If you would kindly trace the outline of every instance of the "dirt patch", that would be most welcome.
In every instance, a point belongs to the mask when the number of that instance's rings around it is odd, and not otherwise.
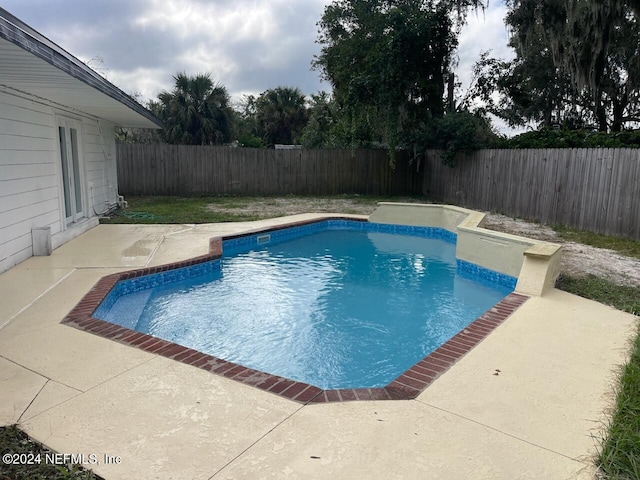
[[[276,217],[304,213],[337,213],[370,215],[377,207],[376,202],[346,198],[309,198],[266,197],[262,198],[255,198],[252,202],[224,203],[219,204],[213,203],[208,205],[207,210],[214,212],[226,212],[240,215],[253,216]],[[397,202],[417,202],[417,199],[398,199]]]
[[[579,277],[591,274],[621,285],[640,286],[640,260],[622,255],[614,251],[568,241],[559,236],[554,230],[547,226],[528,222],[496,214],[488,214],[484,226],[489,229],[522,236],[561,244],[563,248],[563,256],[561,264],[561,271],[570,275]]]

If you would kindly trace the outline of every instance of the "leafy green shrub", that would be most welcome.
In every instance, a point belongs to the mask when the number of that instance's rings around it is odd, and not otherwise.
[[[606,148],[640,148],[640,130],[626,131],[612,133],[596,132],[585,130],[558,130],[547,128],[528,132],[509,138],[497,138],[492,148],[593,148],[599,147]]]
[[[455,166],[455,157],[460,152],[470,152],[484,148],[489,148],[497,142],[498,138],[487,119],[481,116],[462,111],[448,114],[441,118],[433,120],[427,129],[425,143],[429,148],[442,149],[441,159],[444,164],[451,166]]]
[[[261,137],[247,133],[242,133],[238,138],[238,142],[242,147],[251,148],[264,148],[265,144]]]

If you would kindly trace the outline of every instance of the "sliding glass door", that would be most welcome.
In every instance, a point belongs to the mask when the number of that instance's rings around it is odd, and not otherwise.
[[[66,225],[77,221],[86,216],[85,208],[84,175],[80,144],[80,122],[68,119],[58,119],[58,136],[60,152],[63,193],[64,202],[65,220]]]

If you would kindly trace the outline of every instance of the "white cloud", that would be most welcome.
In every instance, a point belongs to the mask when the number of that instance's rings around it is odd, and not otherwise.
[[[276,32],[276,23],[274,17],[273,5],[267,2],[249,2],[243,1],[233,2],[222,6],[215,2],[206,4],[185,0],[167,2],[163,0],[153,0],[149,8],[143,12],[133,22],[140,27],[159,29],[173,35],[178,39],[200,41],[205,38],[212,42],[216,42],[221,49],[227,44],[248,38],[266,41],[272,38]]]
[[[508,9],[501,3],[491,2],[485,12],[471,13],[468,18],[468,23],[463,29],[459,38],[459,60],[457,73],[464,89],[470,85],[472,68],[475,62],[479,59],[481,52],[491,50],[492,57],[501,58],[507,60],[514,58],[514,52],[508,45],[508,31],[503,21]]]
[[[313,57],[321,49],[316,43],[318,22],[329,0],[96,0],[81,2],[74,0],[3,0],[3,7],[75,55],[87,59],[101,56],[108,78],[126,92],[140,92],[146,99],[155,98],[160,91],[172,89],[173,75],[182,70],[190,74],[210,72],[215,80],[224,84],[235,100],[240,99],[243,93],[258,94],[267,89],[282,85],[298,87],[307,95],[329,87],[321,82],[319,73],[310,69]],[[508,58],[514,54],[507,46],[507,31],[502,20],[507,9],[500,0],[491,0],[485,13],[470,14],[460,37],[458,75],[464,89],[469,86],[471,70],[481,51],[492,49],[494,56]]]
[[[208,2],[151,0],[149,6],[132,20],[132,24],[142,35],[161,34],[180,44],[180,51],[163,60],[167,69],[164,76],[183,70],[189,73],[210,72],[215,80],[222,82],[235,97],[239,97],[243,91],[259,92],[278,85],[293,85],[302,78],[302,84],[297,84],[306,94],[318,90],[321,82],[315,73],[309,71],[311,60],[317,48],[315,44],[315,24],[320,17],[324,3],[318,0],[311,2],[285,0],[267,1],[244,0]]]
[[[480,12],[476,14],[471,13],[468,18],[468,23],[463,29],[459,38],[458,65],[456,71],[457,81],[461,83],[464,92],[472,85],[472,69],[475,62],[479,60],[481,52],[491,51],[491,57],[507,60],[513,59],[516,55],[512,48],[508,46],[509,36],[504,20],[507,10],[506,5],[501,2],[490,2],[484,13]],[[511,128],[503,120],[492,116],[492,122],[497,131],[506,135],[511,136],[526,131],[526,128]]]
[[[158,94],[163,90],[170,90],[171,85],[167,84],[165,80],[166,72],[160,69],[137,68],[129,71],[124,71],[116,70],[108,72],[107,78],[122,90],[131,95],[139,93],[142,97],[142,101],[156,98]]]

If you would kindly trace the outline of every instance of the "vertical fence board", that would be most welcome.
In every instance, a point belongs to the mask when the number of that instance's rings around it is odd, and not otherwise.
[[[402,195],[423,194],[434,200],[477,209],[494,211],[551,224],[560,224],[591,231],[640,239],[640,149],[586,149],[484,150],[459,156],[455,167],[443,166],[438,151],[428,151],[419,165],[410,164],[408,155],[400,152],[396,157],[395,168],[391,168],[387,152],[383,150],[277,150],[232,148],[212,146],[143,145],[119,144],[116,149],[119,192],[125,195],[212,195],[233,194],[256,195],[284,195],[288,194],[333,195],[347,193],[382,195]]]
[[[561,224],[580,229],[640,240],[640,149],[611,149],[596,148],[590,149],[486,150],[459,157],[454,168],[443,166],[437,151],[428,151],[425,157],[423,193],[433,200],[484,210],[493,211],[550,224]]]
[[[421,194],[424,162],[419,170],[408,165],[408,156],[399,154],[396,160],[396,169],[391,169],[388,155],[385,150],[344,150],[338,149],[316,150],[275,150],[210,146],[119,144],[117,148],[117,160],[119,175],[119,191],[126,195],[210,195],[238,194],[251,195],[275,195],[298,194],[333,195],[347,193],[384,195],[396,194],[411,195]]]

